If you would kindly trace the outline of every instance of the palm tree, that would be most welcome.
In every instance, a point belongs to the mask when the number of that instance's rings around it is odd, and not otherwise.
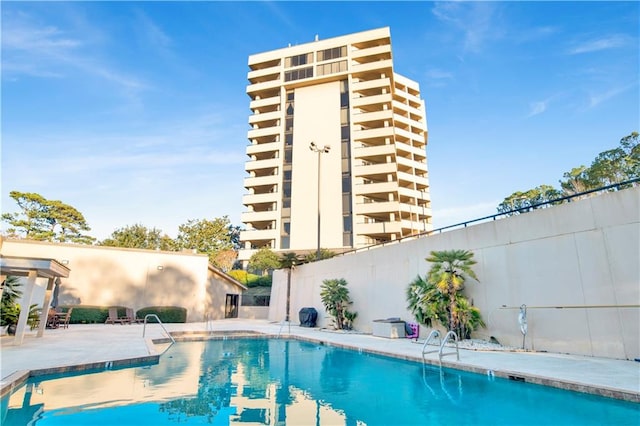
[[[300,263],[300,260],[297,254],[293,252],[288,252],[282,254],[279,260],[281,268],[287,269],[287,285],[286,308],[286,321],[289,322],[290,320],[290,303],[291,283],[291,279],[292,271],[296,265]]]
[[[347,287],[347,281],[344,279],[328,279],[323,281],[320,294],[322,302],[327,312],[334,317],[335,327],[337,330],[351,329],[353,321],[356,317],[357,313],[352,313],[347,310],[348,305],[352,304]]]
[[[473,258],[473,253],[466,250],[447,250],[443,251],[432,251],[425,260],[433,264],[427,275],[427,281],[431,284],[435,285],[439,292],[448,297],[449,301],[448,313],[449,319],[449,330],[457,330],[459,321],[456,306],[456,296],[464,287],[465,279],[472,278],[478,280],[476,274],[471,268],[476,262]]]
[[[17,276],[7,276],[5,281],[2,284],[2,294],[0,302],[0,326],[9,326],[17,324],[21,307],[17,303],[22,294],[22,290],[20,288],[22,284]]]
[[[448,320],[447,310],[448,304],[448,298],[439,291],[435,285],[424,280],[421,276],[417,276],[410,284],[406,292],[408,308],[413,314],[415,318],[419,323],[432,327],[434,323],[446,324]]]
[[[466,339],[470,338],[471,332],[480,327],[485,327],[485,324],[481,317],[480,310],[476,307],[471,305],[471,304],[463,295],[457,295],[455,312],[458,320],[458,327],[457,331],[458,335],[461,339]]]

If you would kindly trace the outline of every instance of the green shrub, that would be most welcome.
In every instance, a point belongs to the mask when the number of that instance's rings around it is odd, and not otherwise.
[[[12,304],[6,305],[1,308],[2,321],[0,321],[0,325],[4,326],[17,324],[19,318],[20,310],[20,305],[16,303]]]
[[[247,271],[243,270],[232,270],[227,272],[227,274],[238,281],[239,282],[246,285],[248,281],[248,275]]]
[[[272,284],[272,278],[270,275],[266,275],[262,276],[250,273],[244,270],[232,270],[227,273],[235,279],[248,287],[270,287]]]
[[[272,283],[272,277],[269,275],[260,276],[249,274],[248,277],[249,280],[246,286],[250,288],[255,287],[271,287]]]
[[[73,308],[71,315],[70,322],[72,324],[85,324],[104,323],[108,317],[108,312],[110,307],[85,305],[87,306],[78,305],[76,306],[59,306],[64,311]],[[118,312],[118,316],[126,316],[126,307],[121,306],[117,306]]]
[[[173,306],[156,306],[154,307],[146,307],[141,309],[137,311],[136,316],[138,318],[144,318],[148,314],[156,314],[163,323],[186,323],[187,312],[186,308],[179,307]],[[153,322],[156,320],[151,318],[148,321]]]
[[[20,307],[17,302],[22,294],[22,289],[21,291],[22,284],[17,276],[8,276],[2,284],[4,288],[2,292],[2,296],[0,302],[0,326],[14,325],[17,324],[20,311]]]
[[[60,306],[61,310],[65,311],[72,307],[73,309],[70,320],[70,324],[104,324],[109,315],[109,308],[113,308],[114,306],[68,305],[70,306]],[[157,315],[163,323],[182,323],[186,322],[186,309],[179,307],[148,307],[138,310],[135,317],[143,319],[146,314],[153,313]],[[127,307],[123,306],[115,306],[118,310],[118,317],[125,317]],[[155,321],[153,318],[151,322]]]
[[[39,325],[40,315],[39,316],[40,309],[37,304],[31,304],[30,307],[27,322],[27,324],[30,328],[32,330],[36,328]]]

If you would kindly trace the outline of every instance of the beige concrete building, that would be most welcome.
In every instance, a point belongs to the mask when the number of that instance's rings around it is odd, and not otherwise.
[[[59,306],[124,306],[136,310],[152,306],[177,306],[187,309],[187,322],[233,318],[266,318],[268,307],[242,306],[242,295],[246,287],[225,273],[209,264],[207,255],[185,252],[173,252],[71,244],[54,243],[15,239],[3,239],[0,252],[1,258],[14,257],[37,259],[54,259],[69,270],[68,276],[60,276]],[[36,285],[28,301],[21,301],[25,305],[36,304],[40,306],[49,305],[52,287],[45,278],[36,278]]]
[[[372,30],[288,47],[250,56],[247,93],[251,97],[248,138],[245,186],[247,193],[242,199],[247,211],[240,217],[246,228],[240,237],[244,247],[238,259],[247,261],[258,248],[267,247],[277,251],[314,251],[318,245],[337,252],[396,239],[432,229],[426,154],[427,130],[424,102],[421,98],[418,84],[394,72],[389,27]]]

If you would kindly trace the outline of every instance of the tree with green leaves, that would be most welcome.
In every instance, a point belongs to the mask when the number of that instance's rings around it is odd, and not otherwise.
[[[564,195],[573,195],[584,192],[590,189],[592,185],[589,181],[590,177],[588,175],[588,168],[582,165],[582,166],[572,168],[569,172],[565,172],[563,175],[564,180],[559,181]]]
[[[346,280],[342,279],[328,279],[323,281],[320,294],[322,302],[326,311],[334,318],[334,328],[341,330],[350,330],[353,326],[353,322],[357,316],[357,312],[350,312],[347,307],[353,303],[350,298]]]
[[[240,234],[242,230],[243,229],[239,226],[230,224],[228,227],[228,232],[233,248],[233,250],[237,251],[241,249],[242,245],[240,241]]]
[[[636,132],[633,132],[621,139],[620,144],[621,149],[624,151],[625,155],[623,161],[626,179],[634,179],[640,177],[640,133]]]
[[[589,176],[591,185],[595,188],[614,184],[640,177],[640,153],[639,136],[638,132],[634,132],[621,140],[619,147],[600,153],[594,160],[589,168]]]
[[[430,326],[435,322],[442,324],[449,330],[455,331],[462,338],[467,338],[473,330],[484,326],[479,310],[473,306],[469,302],[462,294],[466,280],[470,278],[477,281],[477,277],[471,266],[477,263],[473,259],[473,253],[465,250],[450,250],[446,251],[432,251],[426,260],[433,264],[426,276],[426,280],[418,276],[408,287],[407,294],[408,309],[413,313],[417,321]]]
[[[524,212],[546,206],[539,206],[539,204],[555,200],[563,196],[562,192],[549,185],[540,185],[540,186],[525,192],[518,191],[512,194],[503,201],[497,208],[498,213],[504,213],[510,215]]]
[[[336,253],[332,251],[327,249],[321,248],[320,253],[320,259],[318,260],[323,260],[328,259],[333,257],[337,254]],[[306,263],[314,262],[316,261],[318,256],[316,251],[314,251],[309,253],[304,257]]]
[[[229,250],[233,250],[232,236],[230,234],[230,222],[227,216],[210,220],[205,219],[195,220],[189,220],[185,223],[179,226],[177,238],[175,240],[177,250],[195,250],[200,253],[207,254],[211,263],[215,266],[221,269],[229,268],[223,257],[218,258],[221,252]]]
[[[272,270],[280,268],[280,259],[278,255],[268,247],[263,247],[251,256],[248,262],[248,269],[254,271],[260,271],[262,275],[267,275],[269,270]]]
[[[281,255],[279,261],[281,268],[287,269],[287,282],[286,305],[286,321],[289,322],[290,320],[290,305],[291,283],[291,278],[292,272],[296,265],[300,264],[300,258],[296,253],[292,252],[286,252]]]
[[[238,256],[238,252],[235,249],[219,250],[214,256],[213,261],[211,261],[212,264],[220,269],[225,272],[227,272],[231,270],[236,262]]]
[[[175,244],[173,240],[165,234],[163,235],[161,230],[154,228],[148,228],[141,224],[136,224],[117,229],[110,236],[97,244],[103,246],[157,250],[171,251],[175,250]]]
[[[504,213],[508,215],[529,211],[531,206],[564,197],[573,195],[623,182],[640,178],[640,135],[637,131],[622,138],[618,147],[599,153],[589,167],[582,165],[573,168],[563,174],[563,179],[559,181],[561,190],[556,189],[548,185],[542,185],[526,192],[518,191],[505,198],[503,202],[498,205],[497,209],[498,213]]]
[[[26,193],[12,190],[9,194],[16,202],[22,211],[15,213],[4,213],[1,219],[12,226],[7,230],[8,234],[39,241],[62,242],[68,242],[84,244],[92,244],[96,239],[83,233],[91,230],[82,214],[75,208],[58,200],[49,200],[36,193]]]
[[[39,194],[35,193],[24,193],[16,191],[11,191],[9,196],[16,201],[21,212],[15,213],[2,213],[2,220],[10,225],[14,228],[9,228],[7,232],[19,235],[21,234],[24,238],[38,240],[45,239],[50,236],[47,234],[48,228],[46,220],[47,213],[46,208],[47,200]]]
[[[582,165],[571,170],[563,175],[565,179],[560,181],[561,186],[566,195],[570,195],[611,185],[634,179],[640,178],[640,135],[637,131],[632,133],[622,138],[618,147],[608,150],[602,152],[597,155],[589,167]]]

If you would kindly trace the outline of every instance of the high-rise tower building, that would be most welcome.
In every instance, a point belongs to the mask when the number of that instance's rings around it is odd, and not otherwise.
[[[240,235],[243,246],[239,259],[246,261],[257,250],[265,246],[275,251],[314,252],[319,241],[322,248],[338,252],[392,240],[431,230],[431,214],[426,154],[427,130],[424,101],[420,97],[419,84],[394,72],[389,27],[321,40],[280,49],[250,56],[247,92],[251,99],[249,123],[246,170],[244,204],[247,209],[240,217],[246,228]]]

